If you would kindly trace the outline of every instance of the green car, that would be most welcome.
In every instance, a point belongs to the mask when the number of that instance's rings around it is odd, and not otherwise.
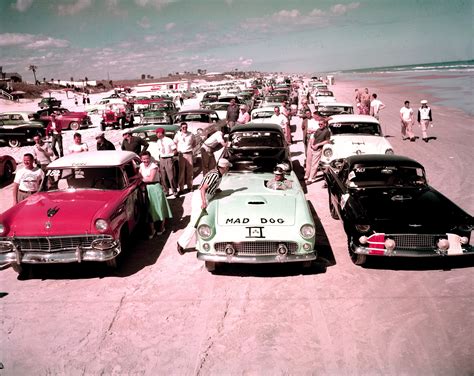
[[[197,259],[205,261],[207,270],[213,271],[218,263],[272,263],[303,262],[307,267],[317,256],[314,248],[315,242],[315,224],[304,193],[296,175],[293,171],[286,173],[291,185],[285,190],[275,190],[267,187],[267,182],[274,178],[273,170],[278,163],[283,162],[290,165],[287,159],[289,152],[281,127],[273,124],[263,124],[249,123],[245,125],[233,127],[229,135],[229,145],[223,154],[233,165],[229,173],[223,176],[220,186],[221,191],[210,200],[207,210],[200,218],[197,224]]]
[[[147,109],[143,110],[140,115],[140,124],[164,124],[171,123],[174,115],[178,112],[175,104],[171,101],[161,101],[156,103],[150,103]]]

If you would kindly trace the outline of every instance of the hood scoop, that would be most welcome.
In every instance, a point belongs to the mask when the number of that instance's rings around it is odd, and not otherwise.
[[[265,205],[268,203],[266,199],[262,196],[256,196],[249,198],[247,201],[247,205]]]

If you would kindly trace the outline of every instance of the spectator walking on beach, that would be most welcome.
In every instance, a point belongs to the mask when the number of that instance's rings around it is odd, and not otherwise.
[[[368,88],[365,88],[363,93],[361,94],[360,105],[360,109],[359,113],[365,115],[369,115],[370,113],[370,108],[371,96],[370,96]]]
[[[229,170],[232,165],[227,159],[220,158],[216,168],[208,172],[204,177],[199,187],[199,190],[194,192],[191,204],[191,216],[190,221],[177,242],[177,249],[179,254],[184,254],[187,248],[191,248],[195,246],[195,238],[196,228],[202,215],[206,215],[207,214],[206,210],[210,202],[219,190],[219,186],[223,177]]]
[[[245,104],[241,104],[243,105],[240,105],[240,112],[237,121],[238,124],[245,124],[249,122],[250,122],[250,115],[248,112],[247,107]]]
[[[178,193],[175,174],[173,166],[173,158],[176,154],[176,146],[174,142],[171,138],[165,136],[165,129],[160,127],[156,129],[157,143],[158,150],[159,154],[159,162],[160,180],[164,191],[166,195],[169,193],[169,186],[172,190],[172,197],[175,198],[177,197]]]
[[[229,104],[227,108],[226,120],[229,130],[236,124],[234,123],[238,120],[239,114],[239,108],[236,103],[236,99],[231,99]]]
[[[106,139],[104,133],[102,132],[98,132],[95,137],[97,142],[97,143],[96,147],[98,151],[109,150],[116,150],[115,147],[112,142]]]
[[[356,88],[355,91],[355,101],[357,109],[359,114],[361,114],[361,94],[359,90],[359,89]]]
[[[432,121],[432,114],[431,109],[428,105],[428,104],[427,100],[421,100],[420,105],[421,103],[421,107],[418,109],[418,113],[417,117],[418,123],[421,128],[422,132],[422,140],[426,142],[430,141],[429,140],[427,134],[427,130],[430,125]]]
[[[49,122],[46,129],[46,135],[47,137],[51,136],[51,140],[52,142],[51,147],[53,152],[56,157],[60,157],[64,156],[63,148],[62,127],[61,122],[57,121],[55,112],[53,113]],[[55,148],[57,143],[59,151]]]
[[[37,192],[40,188],[41,183],[44,177],[44,173],[42,169],[34,166],[34,156],[30,153],[26,153],[23,158],[23,163],[24,167],[16,171],[13,187],[13,200],[15,204],[25,199],[31,195]]]
[[[121,147],[121,150],[129,151],[134,152],[138,155],[140,155],[143,151],[147,150],[149,146],[148,142],[140,137],[136,136],[132,136],[132,132],[131,129],[127,129],[122,132],[123,139]]]
[[[45,172],[47,165],[51,162],[51,158],[54,154],[52,149],[50,145],[44,143],[41,135],[38,134],[33,137],[35,144],[33,148],[33,154],[37,165]]]
[[[378,98],[376,93],[373,93],[371,97],[372,97],[372,99],[370,103],[370,114],[378,120],[380,121],[379,113],[382,110],[386,107]]]
[[[69,146],[69,150],[68,148],[69,153],[77,153],[84,152],[88,151],[88,147],[87,144],[82,142],[82,137],[80,133],[75,133],[73,136],[73,140],[74,140],[73,144]]]
[[[414,114],[413,110],[410,106],[410,101],[406,100],[403,107],[400,110],[401,128],[402,140],[410,139],[410,141],[414,142],[415,138],[412,127],[414,122]]]
[[[182,96],[180,96],[179,99],[181,107],[184,105],[184,100]]]
[[[193,134],[188,129],[188,125],[186,122],[182,122],[180,126],[180,131],[176,132],[173,140],[176,145],[177,153],[178,151],[179,175],[178,182],[179,194],[183,193],[185,183],[187,186],[187,190],[192,193],[193,189],[193,167],[194,163],[193,156],[193,151],[196,142]]]

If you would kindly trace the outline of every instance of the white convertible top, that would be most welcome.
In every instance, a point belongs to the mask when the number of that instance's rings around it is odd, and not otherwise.
[[[378,120],[373,117],[374,116],[366,115],[347,114],[343,114],[341,115],[334,115],[329,118],[328,123],[330,125],[334,123],[354,122],[358,122],[373,123],[379,124]]]
[[[84,167],[101,167],[120,166],[138,157],[135,153],[127,151],[116,151],[93,151],[69,154],[52,162],[48,165],[48,169],[75,167],[83,166]]]

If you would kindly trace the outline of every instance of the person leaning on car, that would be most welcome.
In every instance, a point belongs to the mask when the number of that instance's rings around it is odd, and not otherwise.
[[[127,151],[135,152],[139,156],[143,151],[147,150],[149,145],[147,141],[146,141],[140,137],[136,136],[132,136],[132,131],[129,129],[125,130],[122,134],[123,135],[123,139],[121,147],[122,150]]]
[[[16,173],[13,185],[13,196],[14,204],[20,202],[38,191],[40,187],[42,181],[45,175],[41,168],[34,166],[34,156],[30,153],[24,154],[23,161],[24,167],[18,170]]]
[[[226,143],[224,139],[224,134],[222,130],[217,130],[204,141],[201,148],[201,158],[203,175],[207,175],[205,174],[216,167],[216,160],[214,154],[216,151],[220,149],[220,146],[225,147]]]
[[[319,164],[321,157],[324,144],[330,143],[330,132],[327,126],[327,121],[323,120],[319,122],[319,127],[312,135],[309,142],[309,147],[311,148],[312,152],[310,171],[305,173],[309,175],[306,184],[310,184],[315,182]],[[319,116],[315,111],[313,115]]]

